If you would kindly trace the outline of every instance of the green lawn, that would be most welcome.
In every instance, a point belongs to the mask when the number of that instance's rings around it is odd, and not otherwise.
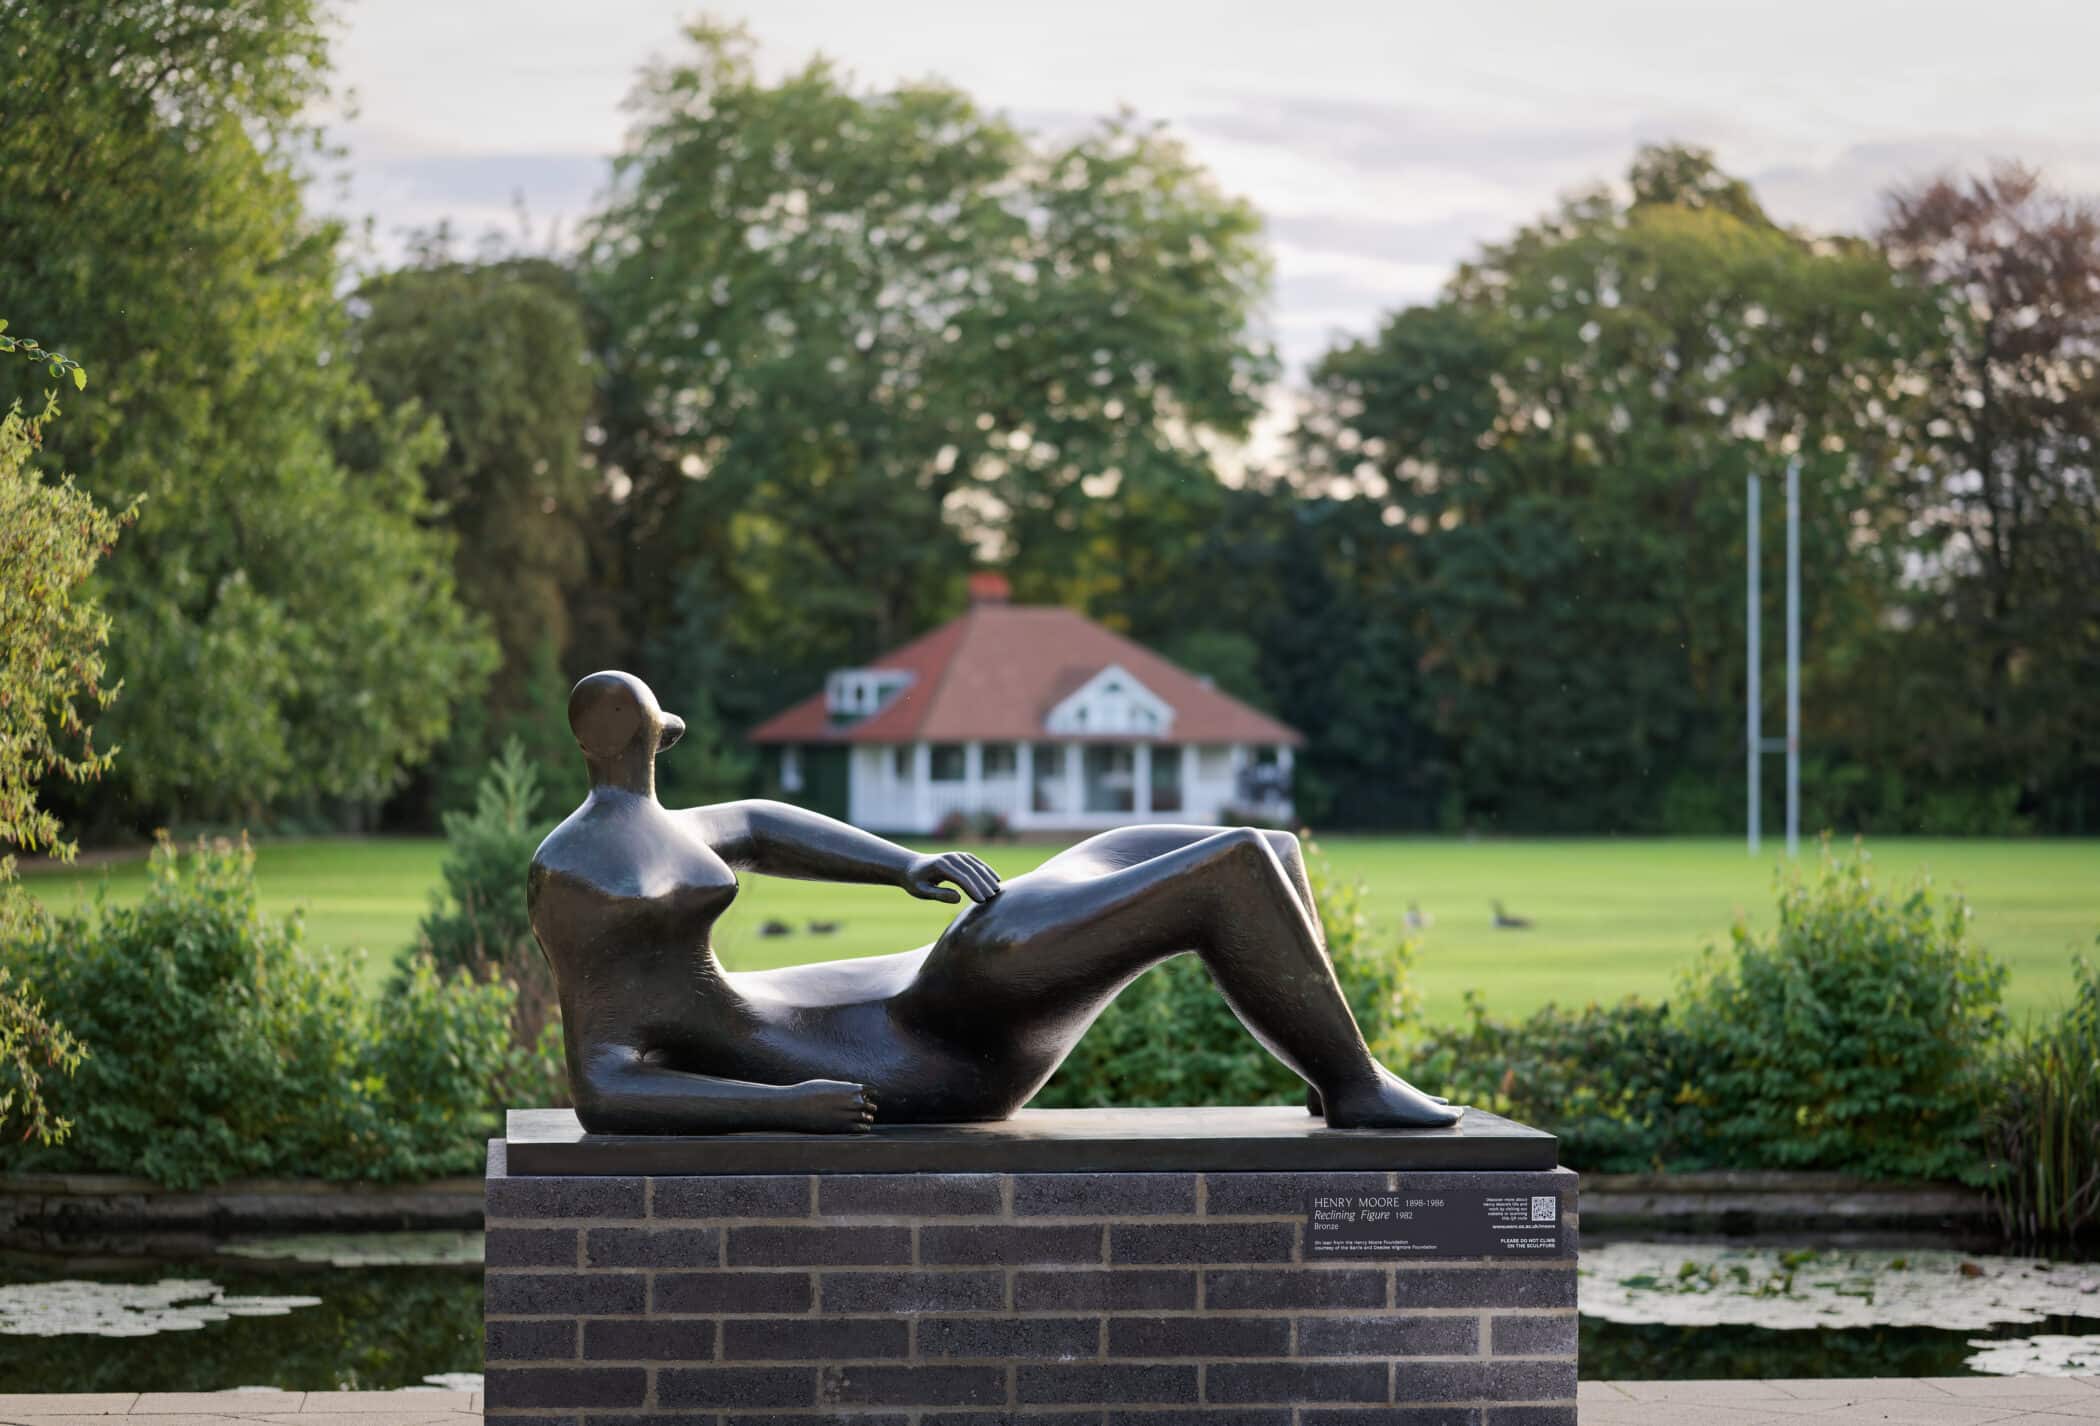
[[[1752,862],[1738,842],[1694,840],[1475,841],[1337,837],[1322,843],[1336,869],[1366,882],[1373,919],[1395,929],[1412,900],[1434,921],[1422,935],[1417,971],[1431,1017],[1455,1018],[1465,989],[1479,987],[1498,1013],[1518,1014],[1543,1003],[1665,995],[1707,942],[1724,939],[1737,912],[1769,925],[1775,856]],[[2011,964],[2009,1002],[2016,1015],[2047,1008],[2062,998],[2074,950],[2092,950],[2100,927],[2100,842],[1890,840],[1874,843],[1875,864],[1894,881],[1927,871],[1940,886],[1961,888],[1972,899],[1975,938]],[[259,851],[259,881],[267,910],[303,910],[312,940],[335,947],[370,947],[363,970],[371,984],[383,980],[392,952],[410,941],[436,881],[443,844],[433,840],[341,840],[265,844]],[[885,889],[827,886],[751,877],[717,940],[729,965],[747,968],[910,948],[936,936],[950,909]],[[31,888],[53,905],[75,905],[105,884],[114,897],[136,896],[145,879],[142,863],[32,873]],[[1017,874],[1050,855],[1048,846],[998,846],[976,849],[1003,875]],[[1537,925],[1524,932],[1493,930],[1488,901],[1496,897]],[[790,936],[761,938],[757,928],[770,918],[793,925]],[[807,932],[811,920],[841,922],[832,936]]]

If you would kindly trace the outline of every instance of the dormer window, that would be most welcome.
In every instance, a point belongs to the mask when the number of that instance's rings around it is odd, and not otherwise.
[[[859,721],[879,712],[894,697],[913,682],[913,675],[905,671],[889,669],[851,669],[834,671],[826,680],[826,707],[828,715],[833,722]]]

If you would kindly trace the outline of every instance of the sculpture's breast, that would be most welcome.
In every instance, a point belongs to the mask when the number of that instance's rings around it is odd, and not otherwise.
[[[579,946],[636,935],[652,940],[704,941],[714,921],[733,901],[739,886],[733,870],[707,844],[668,819],[576,816],[551,835],[535,858],[527,891],[535,929],[551,953],[559,942]]]
[[[696,867],[700,874],[682,878],[650,895],[651,902],[665,911],[682,919],[689,917],[717,917],[732,903],[739,889],[735,875],[723,865],[718,877]]]

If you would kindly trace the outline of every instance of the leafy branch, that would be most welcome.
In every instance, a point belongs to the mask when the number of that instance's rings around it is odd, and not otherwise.
[[[84,390],[87,381],[85,370],[79,362],[62,353],[44,350],[34,339],[6,335],[7,322],[0,318],[0,353],[13,353],[32,363],[43,363],[52,379],[64,379],[69,372],[75,390]]]

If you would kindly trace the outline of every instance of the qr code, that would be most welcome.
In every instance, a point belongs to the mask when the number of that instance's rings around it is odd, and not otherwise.
[[[1532,1196],[1531,1201],[1531,1220],[1535,1222],[1552,1222],[1557,1220],[1557,1197],[1548,1195],[1546,1196]]]

